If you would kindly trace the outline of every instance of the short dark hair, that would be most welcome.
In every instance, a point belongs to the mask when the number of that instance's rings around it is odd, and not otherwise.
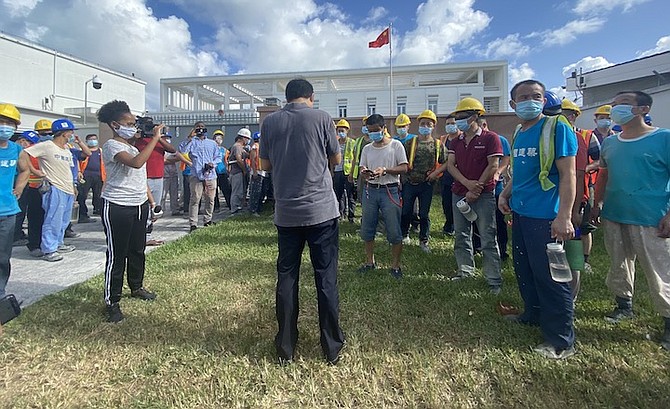
[[[97,134],[93,133],[89,134],[87,134],[85,138],[87,140],[93,137],[97,137]]]
[[[286,87],[285,94],[287,102],[290,102],[296,99],[301,98],[307,98],[311,97],[314,92],[313,87],[311,83],[305,79],[301,78],[297,78],[290,80]]]
[[[206,124],[202,121],[198,121],[194,123],[194,128],[199,125],[201,125],[205,126]]]
[[[546,90],[546,88],[544,84],[537,80],[532,79],[526,80],[521,81],[514,85],[510,93],[511,100],[515,100],[516,92],[519,86],[526,85],[538,85],[542,87],[543,93],[543,95]]]
[[[455,119],[455,113],[451,113],[449,114],[444,118],[447,119]]]
[[[113,122],[118,122],[124,114],[131,113],[130,109],[128,105],[125,101],[114,100],[101,106],[97,113],[98,121],[103,123],[110,124]]]
[[[380,114],[372,114],[367,118],[366,122],[366,126],[375,125],[379,125],[383,128],[385,125],[385,121],[384,117]]]
[[[644,92],[640,91],[621,91],[616,94],[616,96],[624,94],[631,94],[635,95],[636,100],[636,104],[639,106],[647,106],[651,107],[653,103],[653,98],[648,94]]]

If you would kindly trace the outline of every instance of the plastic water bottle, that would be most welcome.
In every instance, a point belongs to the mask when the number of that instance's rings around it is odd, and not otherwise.
[[[548,257],[551,276],[554,281],[562,283],[567,283],[572,281],[572,274],[570,266],[568,262],[567,256],[562,243],[548,243],[546,246],[546,252]]]
[[[473,222],[478,218],[476,217],[478,217],[476,213],[465,200],[466,199],[461,199],[456,205],[459,210],[468,221]]]

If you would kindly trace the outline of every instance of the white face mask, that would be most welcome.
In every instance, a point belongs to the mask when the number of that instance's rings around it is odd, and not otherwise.
[[[129,127],[121,125],[114,131],[122,138],[127,140],[133,138],[137,132],[137,129],[134,127]]]

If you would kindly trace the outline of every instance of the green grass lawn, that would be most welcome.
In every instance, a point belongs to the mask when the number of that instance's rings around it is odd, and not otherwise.
[[[127,320],[116,325],[104,322],[102,275],[44,299],[26,309],[20,317],[6,326],[0,342],[0,407],[224,408],[231,407],[367,407],[639,408],[670,408],[670,355],[655,342],[663,323],[654,311],[640,270],[635,307],[638,318],[613,327],[602,318],[614,305],[604,283],[608,262],[599,231],[591,261],[595,272],[582,278],[582,292],[576,308],[577,355],[559,363],[536,356],[530,348],[541,342],[539,329],[505,322],[494,310],[499,300],[521,306],[511,262],[505,264],[503,294],[492,297],[483,278],[454,283],[444,279],[455,270],[452,239],[441,236],[442,218],[438,195],[433,202],[432,255],[420,252],[416,238],[403,252],[404,278],[398,282],[389,275],[390,247],[378,238],[377,261],[383,268],[362,277],[354,271],[364,260],[363,245],[356,232],[358,225],[341,224],[339,292],[342,325],[349,344],[339,366],[327,366],[320,350],[313,277],[307,251],[302,262],[300,334],[296,362],[284,368],[276,364],[273,341],[275,333],[274,302],[276,232],[267,212],[262,218],[239,217],[196,232],[149,254],[145,285],[159,295],[153,304],[128,298],[127,288],[121,305]]]

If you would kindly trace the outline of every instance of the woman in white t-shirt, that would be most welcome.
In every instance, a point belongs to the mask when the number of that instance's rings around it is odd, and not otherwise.
[[[104,144],[102,157],[106,170],[106,180],[101,194],[103,201],[102,218],[107,244],[104,294],[109,322],[119,322],[124,318],[119,306],[123,285],[124,271],[127,264],[128,283],[133,297],[152,301],[157,296],[143,288],[143,282],[145,267],[145,227],[149,212],[149,205],[147,191],[147,178],[145,164],[161,136],[163,125],[155,126],[149,143],[141,152],[132,145],[137,137],[141,137],[136,127],[136,119],[125,102],[114,100],[102,106],[97,115],[99,121],[108,125],[113,132],[113,137]]]

